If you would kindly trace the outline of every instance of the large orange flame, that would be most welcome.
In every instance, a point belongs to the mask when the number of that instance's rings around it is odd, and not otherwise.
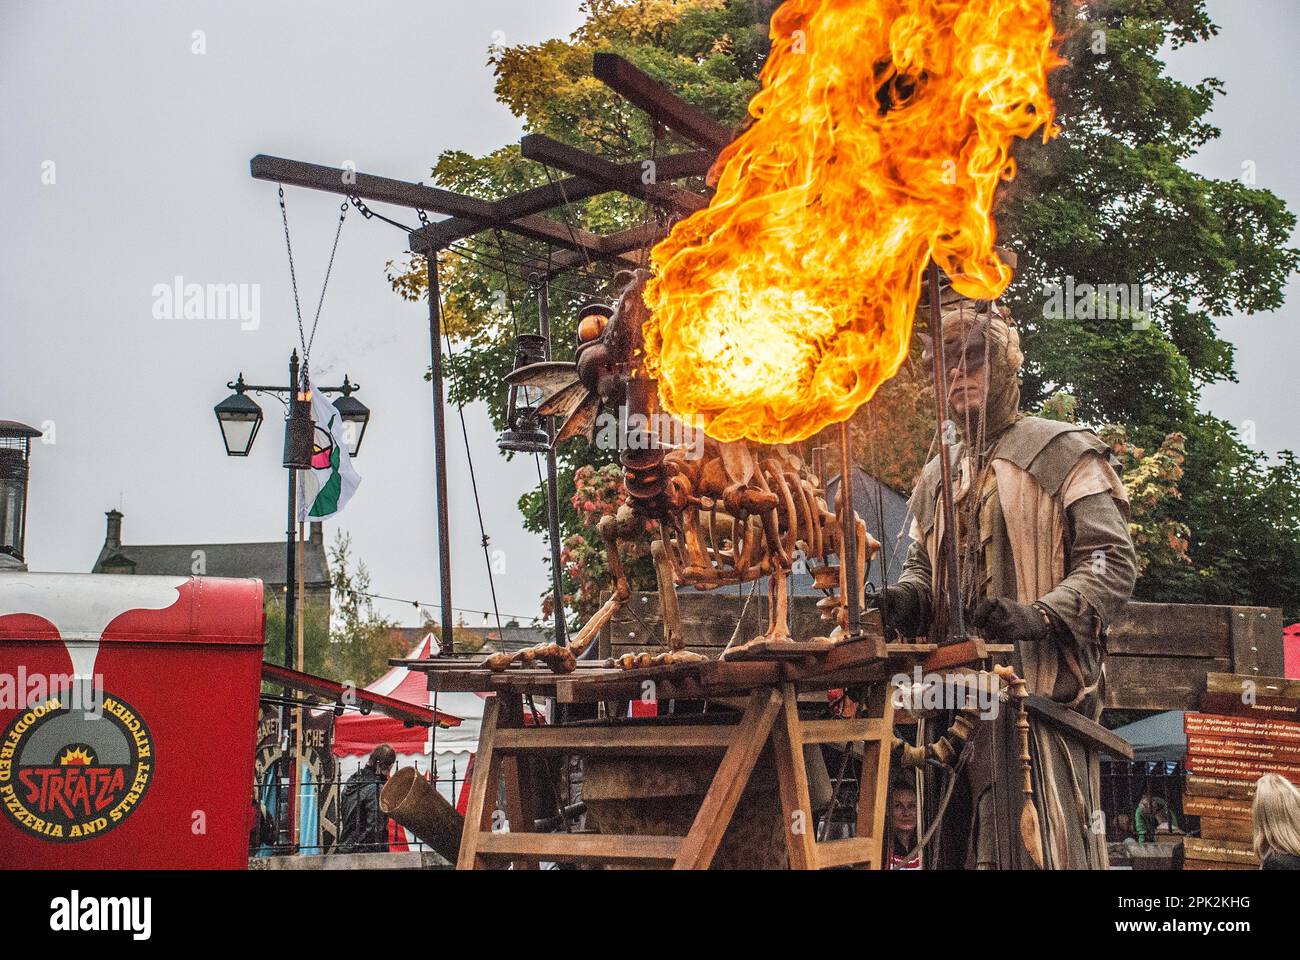
[[[716,193],[708,207],[680,222],[651,252],[653,275],[643,296],[652,316],[645,326],[648,373],[659,378],[660,402],[674,414],[700,417],[711,437],[773,443],[802,439],[853,414],[905,359],[924,268],[932,256],[964,296],[993,298],[1007,286],[1012,271],[996,257],[991,209],[999,182],[1015,176],[1010,144],[1042,127],[1044,140],[1054,132],[1046,74],[1061,62],[1052,49],[1053,30],[1049,0],[787,0],[771,18],[772,49],[749,109],[756,122],[721,153]]]

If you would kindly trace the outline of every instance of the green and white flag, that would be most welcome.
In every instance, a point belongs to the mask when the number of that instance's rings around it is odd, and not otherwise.
[[[312,469],[299,471],[299,500],[298,513],[300,521],[318,521],[331,518],[345,507],[362,480],[352,466],[347,443],[347,431],[341,415],[333,405],[327,402],[321,392],[313,389],[311,393],[314,428],[312,461]]]

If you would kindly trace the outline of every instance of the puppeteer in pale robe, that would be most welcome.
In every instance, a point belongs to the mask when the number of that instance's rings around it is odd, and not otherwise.
[[[1042,694],[1095,721],[1101,712],[1106,631],[1131,595],[1138,567],[1128,525],[1128,499],[1107,445],[1087,428],[1020,414],[1018,374],[1023,360],[1016,331],[998,306],[962,300],[942,314],[950,416],[961,436],[951,449],[963,610],[990,643],[1013,643],[1015,653],[1007,660],[1027,682],[1029,694]],[[1033,869],[1034,865],[1020,836],[1021,790],[1018,741],[1007,709],[997,719],[980,721],[929,862],[942,867]],[[1046,869],[1105,869],[1107,862],[1096,747],[1051,724],[1031,715],[1031,747],[1034,793]],[[944,595],[944,525],[939,460],[926,465],[911,500],[913,542],[898,585],[888,590],[896,624],[914,635],[951,636],[947,604],[932,602],[937,578]]]

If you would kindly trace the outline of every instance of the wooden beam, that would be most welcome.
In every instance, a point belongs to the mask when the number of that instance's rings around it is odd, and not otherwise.
[[[598,156],[560,142],[541,134],[532,134],[522,137],[520,143],[521,153],[524,157],[603,184],[611,190],[616,190],[672,208],[682,214],[690,214],[708,205],[708,198],[668,183],[659,183],[656,163],[653,178],[647,183],[639,170],[631,176],[619,165]]]
[[[600,236],[578,227],[573,227],[546,216],[536,215],[517,218],[502,226],[503,230],[532,239],[553,244],[595,259],[601,258]],[[431,223],[409,233],[410,250],[414,253],[425,256],[430,249],[441,249],[450,243],[450,233],[444,235],[440,223]]]
[[[816,823],[811,804],[800,721],[797,710],[798,701],[794,686],[786,683],[782,688],[781,711],[773,733],[773,751],[782,811],[781,826],[790,869],[795,870],[816,870],[817,862],[815,835]]]
[[[862,719],[840,719],[806,720],[800,722],[800,735],[802,744],[841,744],[880,740],[885,730],[880,719],[866,718]],[[892,739],[892,728],[889,733]]]
[[[477,866],[480,843],[491,836],[501,762],[494,755],[494,742],[499,714],[499,700],[495,696],[486,702],[482,719],[478,748],[476,752],[465,816],[465,825],[456,869],[473,869]]]
[[[480,857],[518,861],[522,859],[626,866],[653,863],[666,865],[675,861],[683,844],[682,837],[647,835],[611,835],[568,833],[538,834],[520,834],[512,832],[484,834],[479,843]]]
[[[617,54],[601,52],[594,55],[593,74],[606,85],[665,126],[692,141],[715,152],[719,152],[733,139],[731,131],[708,114],[691,105]]]
[[[590,258],[594,262],[610,260],[625,262],[615,264],[620,268],[641,266],[638,256],[625,256],[654,244],[667,233],[667,226],[652,222],[602,236],[599,240],[599,256]],[[571,269],[583,267],[589,258],[584,258],[580,252],[562,251],[553,255],[549,261],[539,259],[527,262],[523,268],[525,278],[548,278]]]
[[[1063,705],[1041,695],[1031,694],[1025,699],[1025,707],[1028,713],[1071,732],[1077,738],[1087,740],[1095,746],[1126,760],[1132,760],[1134,756],[1134,746],[1100,725]]]
[[[734,737],[703,800],[700,808],[673,864],[673,870],[709,868],[730,822],[781,706],[781,698],[774,689],[766,688],[753,693],[738,727],[733,728]]]
[[[1213,672],[1231,672],[1231,663],[1227,658],[1111,656],[1105,659],[1106,682],[1104,707],[1117,709],[1140,710],[1198,709],[1200,695],[1206,691],[1206,674]]]
[[[889,804],[890,753],[892,748],[892,731],[894,719],[893,692],[886,684],[880,684],[870,689],[868,698],[863,705],[869,716],[879,717],[884,734],[874,745],[867,743],[864,749],[860,776],[856,826],[858,838],[868,838],[874,842],[874,854],[869,861],[870,866],[879,868],[884,855],[883,842],[886,815]]]
[[[860,864],[869,864],[874,866],[879,856],[880,842],[874,837],[854,837],[818,843],[815,847],[816,867],[822,869]]]
[[[499,730],[496,741],[496,750],[502,754],[531,753],[556,754],[572,753],[585,755],[604,754],[661,756],[723,753],[734,739],[735,725],[713,724],[664,727],[660,726],[563,726]]]
[[[1282,645],[1275,640],[1282,628],[1281,610],[1256,607],[1234,607],[1229,609],[1231,650],[1235,674],[1274,676],[1284,673],[1284,661]]]
[[[425,236],[436,245],[444,246],[489,229],[500,228],[509,232],[509,224],[516,219],[541,213],[612,191],[628,192],[623,188],[640,185],[644,160],[613,164],[618,173],[615,185],[586,177],[571,177],[524,190],[511,196],[492,202],[493,216],[491,222],[469,217],[451,217],[421,229]],[[706,151],[688,151],[655,159],[655,179],[662,185],[671,180],[705,175],[712,160],[712,155]],[[565,269],[583,265],[585,259],[578,253]],[[602,245],[618,236],[612,234],[602,238]],[[681,191],[690,196],[700,196],[689,191]],[[616,252],[635,248],[628,247]]]
[[[317,190],[446,215],[482,218],[492,216],[492,206],[489,202],[441,189],[358,172],[348,169],[308,163],[260,154],[250,160],[250,172],[253,178]]]

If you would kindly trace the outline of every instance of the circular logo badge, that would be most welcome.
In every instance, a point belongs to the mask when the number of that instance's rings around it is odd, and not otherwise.
[[[154,760],[152,735],[143,720],[129,704],[109,694],[92,701],[89,711],[68,691],[19,712],[0,737],[0,809],[24,831],[50,841],[73,842],[92,838],[113,829],[137,809],[152,779]]]

